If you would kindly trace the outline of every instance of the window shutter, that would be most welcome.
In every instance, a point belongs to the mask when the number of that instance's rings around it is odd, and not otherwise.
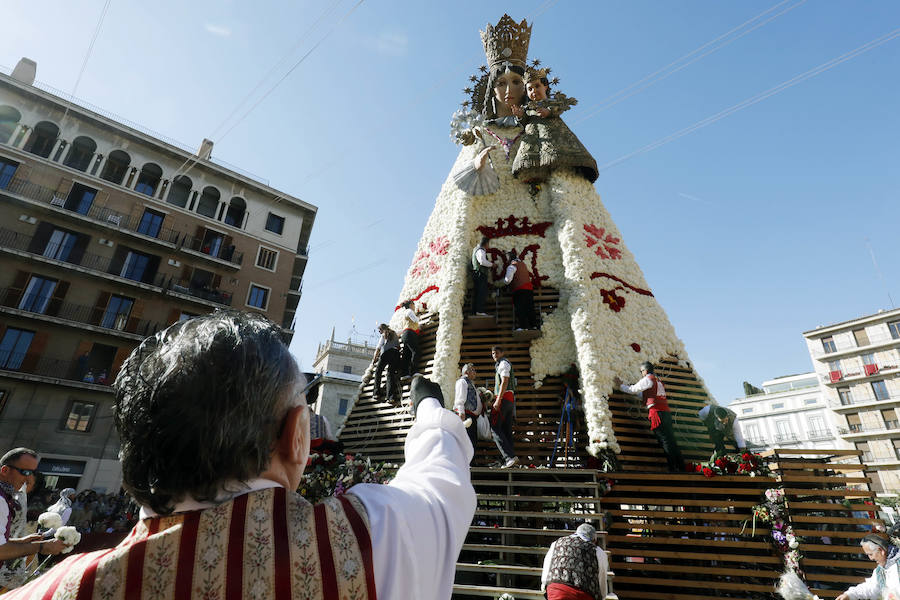
[[[12,285],[9,289],[4,300],[4,306],[13,307],[17,307],[21,299],[22,295],[30,277],[30,273],[19,270]]]
[[[100,325],[102,318],[109,303],[111,296],[111,292],[101,292],[97,300],[91,313],[90,323],[94,325]]]
[[[38,225],[27,251],[36,254],[42,254],[51,236],[54,227],[52,223],[46,222],[41,222]]]
[[[47,332],[40,331],[35,333],[21,366],[20,370],[27,373],[35,373],[38,363],[42,356],[47,344],[49,336]],[[55,372],[60,369],[54,369]]]
[[[136,299],[132,306],[126,326],[125,331],[132,333],[136,333],[138,328],[138,324],[142,315],[144,307],[143,301],[139,299]],[[148,332],[140,332],[144,334]]]
[[[71,283],[67,281],[59,281],[56,286],[49,302],[47,310],[47,315],[56,316],[58,315],[64,298]]]
[[[78,233],[75,242],[72,247],[72,249],[66,262],[73,264],[80,265],[87,246],[91,238],[88,234]]]

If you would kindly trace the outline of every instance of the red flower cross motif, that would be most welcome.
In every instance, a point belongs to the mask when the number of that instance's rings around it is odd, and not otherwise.
[[[620,243],[620,239],[606,232],[605,228],[595,226],[594,224],[585,224],[583,227],[585,231],[586,242],[588,249],[596,245],[595,254],[604,259],[610,259],[614,260],[622,258],[622,251],[615,246]]]
[[[434,257],[439,256],[446,255],[448,251],[450,242],[447,236],[440,236],[429,243],[428,249],[418,253],[414,260],[410,275],[414,277],[423,274],[432,275],[439,271],[441,266],[435,262]]]
[[[602,289],[600,291],[604,303],[607,304],[612,311],[617,312],[621,311],[625,304],[625,298],[616,294],[616,290],[622,290],[622,286],[618,286],[610,290]]]

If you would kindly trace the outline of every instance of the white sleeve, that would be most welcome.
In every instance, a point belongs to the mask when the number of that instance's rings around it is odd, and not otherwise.
[[[551,545],[549,549],[544,558],[541,579],[541,591],[545,592],[549,575],[553,553],[555,548],[556,542],[554,541]]]
[[[862,583],[858,585],[850,587],[846,593],[851,600],[865,600],[871,598],[876,598],[880,591],[878,583],[874,571],[873,574]]]
[[[6,532],[6,526],[9,521],[11,516],[8,504],[4,499],[0,499],[0,545],[7,543]]]
[[[512,280],[515,274],[516,270],[515,265],[510,265],[507,269],[505,273],[504,279],[505,283],[509,284]]]
[[[381,350],[383,347],[385,343],[385,338],[382,334],[379,338],[379,341],[376,347],[376,352]]]
[[[474,452],[461,420],[433,398],[427,398],[419,405],[416,421],[407,436],[404,449],[406,462],[389,485],[358,484],[351,490],[362,502],[368,514],[372,542],[376,589],[380,600],[395,600],[450,598],[452,591],[456,562],[474,513],[477,498],[471,483],[468,463]]]
[[[511,376],[511,365],[508,360],[503,359],[505,360],[501,360],[496,368],[497,373],[499,374],[501,378]]]
[[[481,266],[488,267],[492,267],[493,265],[491,261],[487,257],[486,252],[484,248],[478,248],[475,253],[476,259]]]
[[[407,309],[406,316],[409,320],[416,324],[419,324],[419,318],[416,314],[412,309]]]
[[[635,384],[630,386],[623,383],[620,387],[621,391],[628,393],[635,394],[639,394],[643,391],[652,388],[653,383],[649,376],[645,376]]]
[[[707,405],[698,412],[698,415],[701,420],[705,420],[707,417],[711,409],[711,405]]]
[[[609,569],[608,558],[605,551],[601,548],[597,547],[598,572],[600,595],[600,599],[604,598],[609,594],[607,583],[607,574]]]
[[[733,422],[732,429],[735,441],[738,448],[742,449],[746,448],[746,442],[743,437],[742,431],[738,420],[735,418]]]
[[[460,415],[465,415],[465,403],[467,395],[467,384],[465,378],[459,378],[455,385],[455,391],[454,402],[453,409]]]

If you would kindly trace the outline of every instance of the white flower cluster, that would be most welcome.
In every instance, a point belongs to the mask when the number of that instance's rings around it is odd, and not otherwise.
[[[74,548],[81,540],[81,535],[74,526],[64,526],[57,529],[55,535],[55,539],[61,540],[66,544],[66,548],[62,550],[63,554],[71,552]]]
[[[481,126],[483,122],[483,118],[480,111],[470,110],[464,110],[460,109],[453,113],[450,124],[450,137],[453,142],[457,144],[462,144],[466,137],[467,132],[471,135],[475,127]]]
[[[38,516],[38,524],[41,528],[48,529],[57,529],[63,526],[61,515],[55,512],[44,512]]]

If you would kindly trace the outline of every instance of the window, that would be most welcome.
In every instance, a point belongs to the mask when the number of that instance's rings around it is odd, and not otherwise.
[[[849,388],[838,388],[838,392],[840,399],[841,405],[849,405],[853,404],[853,400],[851,392]]]
[[[871,382],[871,386],[876,399],[880,401],[882,400],[886,400],[890,397],[884,380],[879,380]]]
[[[344,365],[343,368],[343,372],[348,374],[352,374],[352,367],[349,365]]]
[[[751,407],[749,408],[743,408],[742,410],[742,414],[748,414],[753,413],[754,409]]]
[[[817,399],[815,398],[808,398],[804,400],[804,405],[813,405],[817,403]]]
[[[795,439],[789,420],[780,420],[775,422],[776,428],[776,441],[791,441]]]
[[[282,234],[284,226],[285,221],[284,217],[278,216],[273,213],[269,213],[267,218],[266,227],[265,225],[266,230],[270,231],[277,234]]]
[[[224,234],[211,230],[206,230],[201,247],[201,252],[217,258],[220,254],[225,238]]]
[[[9,391],[6,389],[0,389],[0,413],[1,415],[8,400],[9,395]]]
[[[144,213],[138,226],[137,232],[146,235],[156,238],[159,234],[165,215],[162,213],[147,208]]]
[[[100,323],[100,326],[109,329],[124,330],[127,324],[129,315],[134,303],[133,299],[116,295],[112,295],[109,301]]]
[[[94,403],[78,401],[72,401],[66,417],[65,418],[63,428],[68,431],[89,432],[92,426],[97,405]]]
[[[269,289],[259,286],[251,284],[248,298],[247,305],[258,308],[266,309],[268,301]]]
[[[64,261],[68,260],[75,243],[77,239],[77,235],[60,229],[54,229],[46,246],[42,254],[44,257]]]
[[[233,197],[230,202],[226,212],[224,222],[229,225],[240,228],[243,223],[246,210],[246,203],[241,197]]]
[[[97,147],[96,143],[91,138],[84,136],[79,136],[73,140],[69,151],[64,163],[67,166],[82,171],[87,171]]]
[[[785,408],[784,407],[784,403],[782,402],[778,402],[780,403],[774,403],[770,406],[772,410],[777,410]]]
[[[182,208],[186,208],[193,185],[191,179],[184,175],[179,175],[172,180],[172,184],[169,190],[166,201]]]
[[[202,215],[210,218],[214,218],[219,204],[220,194],[216,188],[209,186],[203,189],[203,190],[197,205],[196,212]]]
[[[153,163],[147,163],[142,168],[134,188],[135,191],[153,197],[156,191],[162,176],[162,169],[157,165]]]
[[[857,330],[853,330],[853,335],[855,340],[858,347],[861,347],[869,345],[869,339],[865,329],[859,329]]]
[[[810,437],[820,437],[828,433],[823,416],[809,416],[808,423],[808,428]]]
[[[257,266],[268,270],[274,271],[277,263],[278,252],[260,246],[256,263]]]
[[[763,444],[764,441],[760,435],[758,424],[749,424],[744,427],[746,434],[747,439],[753,443],[758,444]]]
[[[83,215],[87,215],[97,194],[97,190],[76,182],[73,185],[67,197],[64,207],[65,208]]]
[[[841,372],[841,367],[840,362],[841,361],[838,360],[834,361],[830,361],[826,364],[828,364],[829,371],[834,372]]]
[[[46,158],[50,158],[50,154],[59,136],[59,128],[54,124],[47,121],[42,121],[35,126],[29,139],[26,150],[31,153]]]
[[[0,341],[0,368],[4,369],[15,370],[21,367],[23,361],[34,336],[34,332],[9,327],[4,334],[2,341]]]
[[[0,189],[6,189],[11,181],[19,165],[15,162],[0,156]]]
[[[137,281],[142,281],[147,267],[151,258],[147,255],[132,251],[128,251],[121,271],[119,275],[126,278]]]
[[[346,415],[349,405],[349,398],[340,398],[339,403],[338,414],[342,415]]]
[[[4,105],[0,107],[0,143],[4,143],[15,144],[16,140],[11,138],[18,128],[21,117],[21,113],[13,107],[8,105]]]
[[[114,150],[109,153],[103,170],[100,176],[103,179],[118,184],[122,184],[129,167],[131,159],[129,155],[123,151],[119,150]]]
[[[836,348],[833,337],[822,338],[822,343],[823,349],[825,353],[832,353],[836,351]]]
[[[892,339],[900,339],[900,321],[888,323],[888,328]]]
[[[32,275],[17,308],[39,314],[44,314],[57,284],[57,280],[45,278]]]
[[[861,358],[864,365],[874,365],[875,363],[875,357],[873,353],[862,354]]]

